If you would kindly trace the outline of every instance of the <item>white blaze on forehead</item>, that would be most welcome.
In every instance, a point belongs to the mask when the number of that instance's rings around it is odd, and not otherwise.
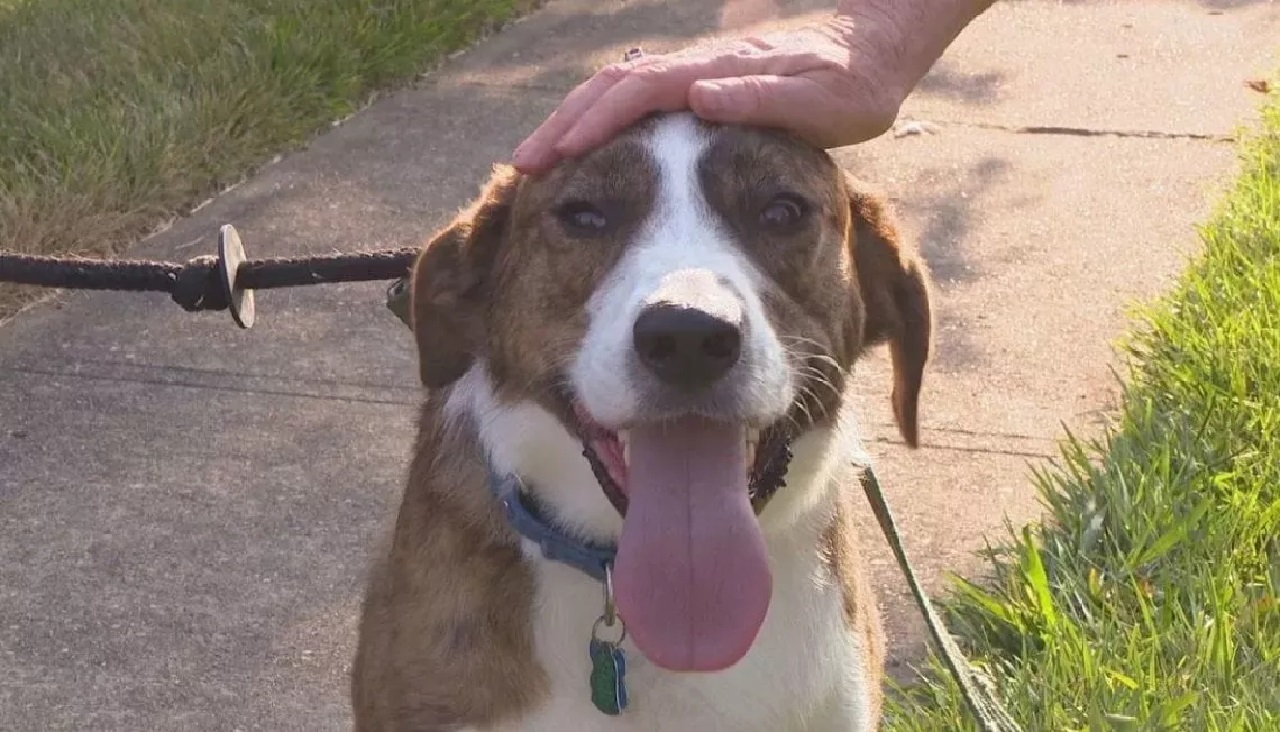
[[[784,351],[768,319],[759,294],[764,277],[738,245],[705,197],[698,168],[712,141],[712,133],[701,127],[693,115],[686,113],[660,118],[641,139],[657,173],[655,198],[650,213],[628,250],[588,303],[590,326],[570,372],[577,395],[596,419],[607,424],[628,422],[641,405],[632,358],[632,326],[646,300],[670,274],[686,270],[712,274],[728,294],[739,299],[743,307],[745,338],[741,367],[750,370],[743,401],[753,413],[782,415],[792,399],[791,379]]]

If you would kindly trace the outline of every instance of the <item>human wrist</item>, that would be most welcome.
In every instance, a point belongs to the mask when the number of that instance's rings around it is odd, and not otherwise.
[[[878,7],[861,7],[852,12],[846,11],[847,2],[842,2],[836,15],[828,21],[829,32],[834,34],[840,46],[847,50],[847,58],[841,61],[847,68],[848,77],[866,113],[877,109],[879,114],[886,117],[885,124],[890,125],[918,79],[907,59],[909,53],[903,34],[892,16]],[[880,3],[863,3],[868,6]]]
[[[992,4],[994,0],[840,0],[832,23],[851,50],[855,61],[870,62],[872,66],[868,71],[877,75],[885,87],[884,91],[901,104],[962,30]]]

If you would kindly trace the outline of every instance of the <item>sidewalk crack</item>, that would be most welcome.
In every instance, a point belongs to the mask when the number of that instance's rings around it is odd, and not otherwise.
[[[1128,138],[1202,140],[1217,142],[1234,142],[1235,136],[1204,133],[1184,132],[1167,132],[1155,130],[1132,130],[1046,125],[1031,125],[1027,126],[998,124],[994,123],[939,121],[935,124],[952,127],[962,127],[1000,131],[1018,134],[1091,137],[1109,137]]]

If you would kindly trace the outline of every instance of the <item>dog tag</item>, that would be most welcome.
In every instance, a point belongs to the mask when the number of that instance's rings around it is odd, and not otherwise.
[[[605,714],[613,716],[619,715],[627,707],[628,701],[625,683],[626,664],[624,652],[614,643],[593,639],[590,643],[590,654],[592,665],[590,680],[591,696],[594,706]]]

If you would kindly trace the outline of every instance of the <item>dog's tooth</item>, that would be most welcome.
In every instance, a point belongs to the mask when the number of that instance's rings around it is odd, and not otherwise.
[[[629,466],[630,462],[630,443],[625,441],[622,443],[624,463],[625,465]]]

